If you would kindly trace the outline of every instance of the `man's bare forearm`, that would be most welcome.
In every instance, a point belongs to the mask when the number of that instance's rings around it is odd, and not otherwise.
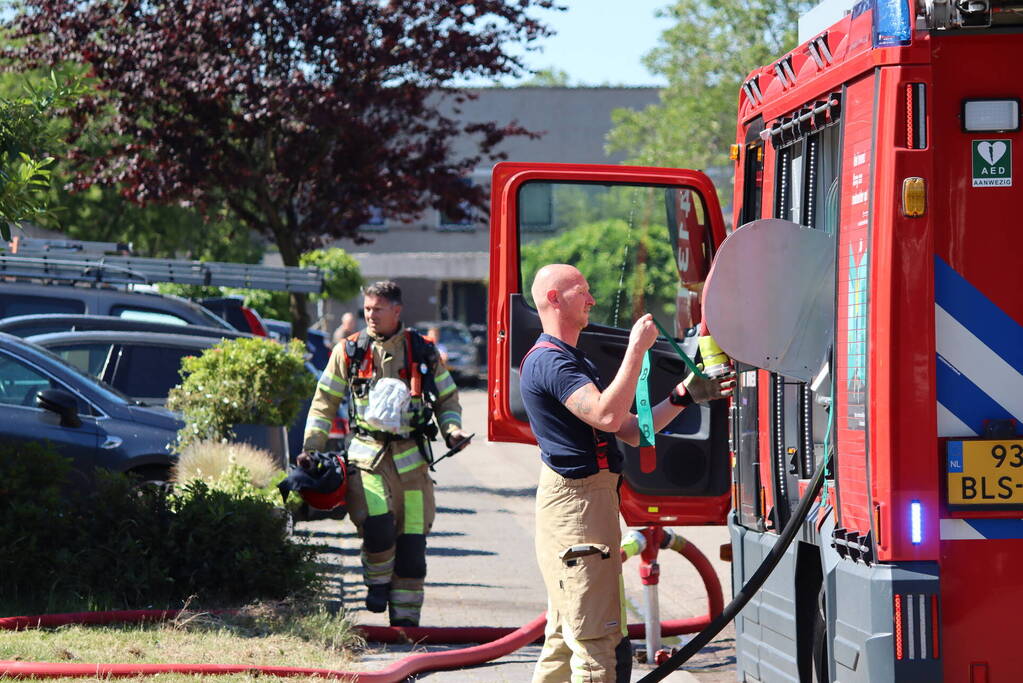
[[[630,415],[630,408],[634,399],[636,386],[641,369],[644,352],[637,350],[631,343],[626,351],[622,364],[612,381],[603,392],[597,392],[599,397],[598,410],[601,416],[602,429],[609,432],[617,432],[623,423]]]

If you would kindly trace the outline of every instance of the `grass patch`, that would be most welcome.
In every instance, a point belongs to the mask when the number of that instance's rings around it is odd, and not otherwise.
[[[309,667],[342,670],[356,670],[356,657],[366,645],[344,613],[334,614],[321,608],[284,603],[257,603],[230,615],[219,615],[201,612],[182,614],[175,620],[158,624],[94,626],[68,626],[52,629],[20,631],[0,631],[0,660],[40,661],[76,663],[179,663]],[[233,681],[268,680],[255,674],[207,677],[161,673],[159,683],[202,680]],[[123,680],[154,681],[148,676]],[[61,682],[82,679],[48,679]]]

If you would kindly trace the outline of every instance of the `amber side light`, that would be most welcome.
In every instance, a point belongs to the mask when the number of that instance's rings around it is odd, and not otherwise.
[[[908,217],[918,217],[924,215],[926,208],[926,184],[924,179],[920,177],[908,177],[903,180],[902,193],[902,215]]]

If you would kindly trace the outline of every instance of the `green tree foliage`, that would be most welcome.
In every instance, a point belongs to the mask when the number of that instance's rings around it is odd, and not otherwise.
[[[706,169],[727,166],[729,146],[735,141],[738,95],[742,83],[752,70],[775,59],[795,45],[798,15],[817,3],[812,0],[677,0],[662,12],[677,23],[662,35],[661,43],[644,58],[650,72],[668,77],[668,86],[661,92],[661,102],[640,111],[620,109],[612,114],[615,126],[609,136],[609,150],[628,152],[631,162],[647,165]]]
[[[58,76],[51,72],[47,79],[31,79],[25,82],[20,94],[5,94],[0,97],[0,237],[5,240],[11,239],[11,225],[24,220],[37,219],[46,214],[47,196],[55,154],[61,146],[55,111],[72,104],[82,91],[80,80],[70,76]]]
[[[75,183],[74,160],[59,157],[44,165],[36,183],[7,186],[4,190],[36,193],[38,206],[46,208],[25,216],[37,224],[61,233],[72,239],[131,243],[135,253],[141,256],[255,263],[260,260],[265,250],[263,242],[227,210],[211,208],[204,217],[194,207],[171,204],[136,204],[123,196],[124,184],[96,184],[87,188]],[[44,139],[52,139],[44,146],[52,152],[63,148],[59,140],[68,134],[72,127],[79,127],[83,157],[103,157],[116,142],[118,138],[99,134],[103,115],[92,121],[72,121],[64,110],[70,98],[63,94],[42,120]],[[24,73],[0,72],[0,102],[23,102],[26,95],[41,89],[31,84],[45,83],[54,91],[54,77],[40,70]],[[66,75],[56,81],[60,88],[56,93],[81,91],[81,77]],[[27,133],[19,136],[23,145],[38,146]],[[61,73],[73,74],[81,70],[66,66]],[[22,173],[29,171],[29,165],[22,164]],[[37,96],[53,98],[44,92]]]
[[[674,261],[665,227],[643,230],[631,227],[627,221],[613,218],[582,224],[553,237],[523,245],[521,257],[522,281],[528,297],[528,288],[538,268],[551,263],[566,263],[576,266],[586,277],[596,303],[590,314],[591,322],[621,327],[630,326],[637,312],[652,312],[663,322],[669,321],[673,311],[678,278],[673,268]]]
[[[571,85],[570,76],[567,71],[555,66],[551,66],[538,70],[530,77],[516,84],[516,87],[568,87]]]
[[[134,253],[141,256],[249,263],[259,263],[265,250],[263,242],[247,227],[227,212],[217,212],[204,216],[192,207],[169,204],[136,204],[123,197],[118,185],[96,185],[80,190],[73,187],[65,163],[58,163],[55,169],[53,186],[50,191],[50,212],[39,221],[40,225],[59,231],[72,239],[132,243]]]
[[[355,296],[359,291],[363,283],[363,279],[358,261],[343,249],[337,248],[332,248],[306,252],[300,256],[300,265],[304,267],[319,267],[325,274],[325,291],[321,294],[313,297],[314,300],[330,298],[340,301],[345,301]]]
[[[534,134],[515,123],[463,122],[447,113],[473,95],[450,86],[459,79],[516,77],[523,69],[522,59],[506,49],[515,42],[527,45],[549,33],[530,11],[553,8],[553,0],[469,0],[462,2],[432,0],[315,2],[311,0],[194,0],[187,2],[21,0],[9,22],[13,43],[0,49],[0,56],[24,69],[76,61],[88,67],[102,96],[84,98],[73,115],[101,120],[101,135],[116,141],[99,156],[89,156],[77,129],[71,130],[77,185],[116,184],[137,203],[188,203],[205,211],[225,206],[240,220],[275,243],[285,265],[298,266],[300,254],[341,237],[360,238],[359,230],[375,209],[395,218],[412,218],[432,207],[458,217],[486,204],[483,189],[463,181],[476,166],[502,157],[496,147],[509,136]],[[304,337],[309,322],[305,295],[291,293],[291,314],[297,336]],[[460,158],[451,143],[466,136],[478,143],[475,150]]]

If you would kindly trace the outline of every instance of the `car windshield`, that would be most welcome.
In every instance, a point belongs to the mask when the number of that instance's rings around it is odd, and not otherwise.
[[[92,386],[96,392],[102,394],[104,399],[121,404],[135,404],[134,400],[130,397],[65,360],[51,351],[38,345],[33,345],[33,349],[53,360],[69,372],[77,376]]]

